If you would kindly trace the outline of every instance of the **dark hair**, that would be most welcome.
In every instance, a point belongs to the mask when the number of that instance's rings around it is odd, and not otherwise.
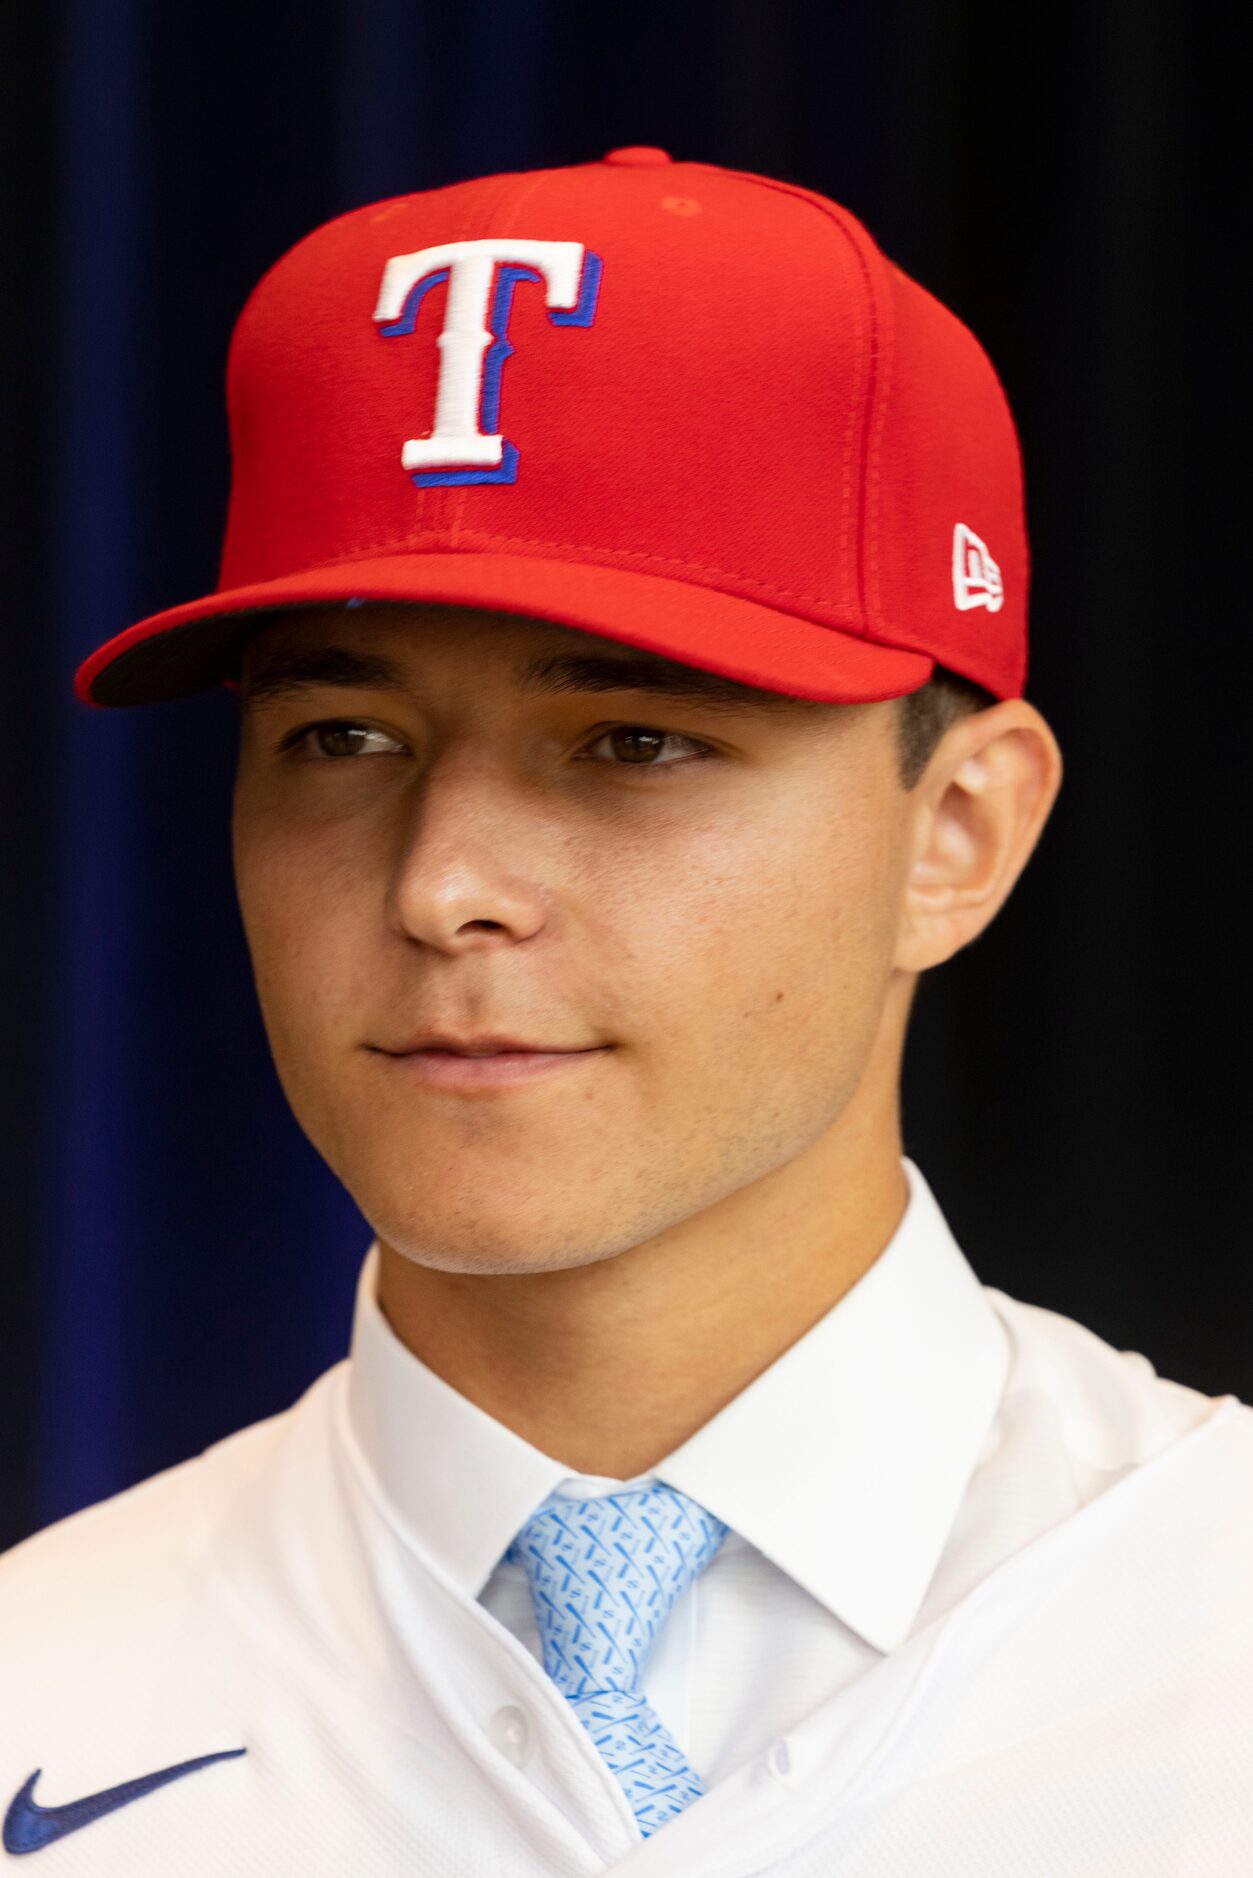
[[[975,682],[937,665],[930,680],[921,687],[899,699],[897,722],[899,767],[902,785],[908,791],[915,787],[943,735],[958,718],[992,706],[998,701],[994,694]]]

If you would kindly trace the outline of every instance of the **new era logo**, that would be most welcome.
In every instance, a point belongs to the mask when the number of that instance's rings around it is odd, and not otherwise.
[[[1001,571],[982,539],[961,522],[955,526],[953,541],[953,577],[954,603],[959,610],[968,610],[978,606],[986,606],[991,613],[999,610],[1003,603],[1004,595]]]

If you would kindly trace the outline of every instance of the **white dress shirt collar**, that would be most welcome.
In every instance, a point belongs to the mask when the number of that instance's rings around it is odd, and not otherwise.
[[[1007,1336],[918,1167],[903,1156],[911,1196],[897,1231],[871,1267],[824,1316],[692,1436],[632,1483],[582,1475],[541,1451],[454,1390],[400,1342],[377,1303],[378,1244],[365,1256],[357,1286],[348,1375],[348,1414],[364,1459],[412,1540],[468,1596],[476,1599],[517,1531],[552,1491],[604,1492],[661,1479],[691,1496],[759,1550],[869,1644],[888,1653],[908,1637],[998,1410],[1011,1359]]]

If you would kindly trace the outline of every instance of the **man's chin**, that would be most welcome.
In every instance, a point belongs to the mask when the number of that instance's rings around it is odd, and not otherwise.
[[[438,1236],[428,1219],[411,1230],[393,1225],[386,1233],[375,1229],[380,1249],[380,1261],[393,1266],[393,1280],[403,1285],[412,1270],[443,1273],[452,1276],[528,1276],[574,1269],[614,1256],[622,1247],[590,1249],[584,1241],[576,1248],[558,1250],[549,1242],[523,1242],[516,1235],[506,1243],[485,1229],[468,1244],[460,1234]]]

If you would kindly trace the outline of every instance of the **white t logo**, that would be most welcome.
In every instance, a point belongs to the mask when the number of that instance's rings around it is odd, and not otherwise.
[[[390,258],[385,265],[374,320],[389,322],[378,329],[384,338],[413,333],[422,299],[432,286],[449,281],[443,330],[437,340],[440,356],[434,427],[429,435],[404,441],[400,461],[417,485],[514,482],[517,475],[517,449],[498,433],[502,365],[513,350],[507,334],[514,287],[519,280],[542,281],[551,324],[590,326],[595,316],[602,260],[579,243],[503,238],[457,241]]]

